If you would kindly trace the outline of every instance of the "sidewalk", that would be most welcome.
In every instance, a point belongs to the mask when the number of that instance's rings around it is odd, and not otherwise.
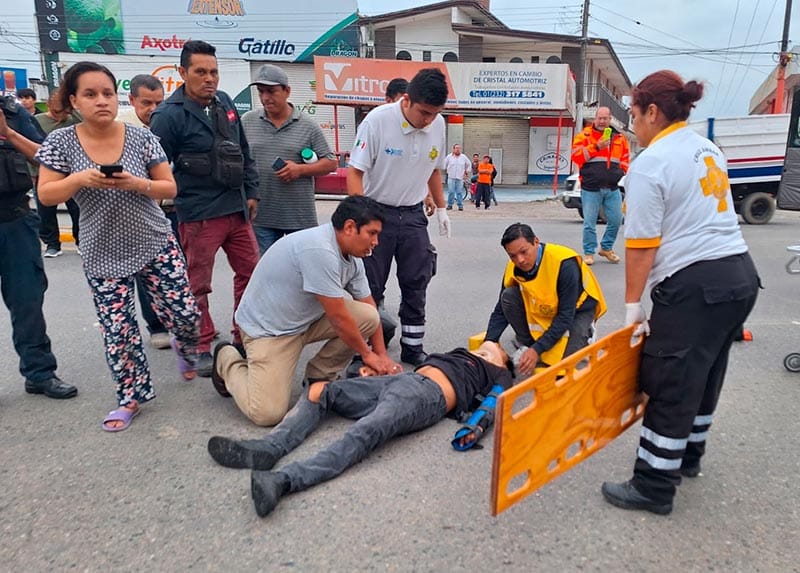
[[[495,196],[498,202],[523,202],[540,201],[558,198],[553,192],[552,183],[546,186],[536,185],[495,185]]]

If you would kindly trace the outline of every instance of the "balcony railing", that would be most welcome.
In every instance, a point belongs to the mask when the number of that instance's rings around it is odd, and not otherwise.
[[[585,90],[584,105],[595,107],[608,107],[613,117],[619,121],[622,125],[627,127],[629,123],[629,109],[617,99],[601,84],[585,84]]]

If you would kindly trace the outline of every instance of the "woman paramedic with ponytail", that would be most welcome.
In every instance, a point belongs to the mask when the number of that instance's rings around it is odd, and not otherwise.
[[[740,230],[728,182],[726,159],[718,147],[686,126],[689,113],[703,93],[703,85],[694,81],[684,82],[675,72],[664,70],[649,75],[633,89],[631,114],[635,135],[645,150],[634,160],[626,177],[626,324],[639,323],[638,331],[649,334],[644,344],[639,384],[648,397],[632,479],[621,483],[604,483],[601,490],[607,502],[625,509],[640,509],[659,514],[670,514],[681,477],[696,477],[700,472],[700,460],[724,379],[731,344],[755,303],[760,281]],[[646,289],[651,293],[652,309],[648,320],[642,301]]]

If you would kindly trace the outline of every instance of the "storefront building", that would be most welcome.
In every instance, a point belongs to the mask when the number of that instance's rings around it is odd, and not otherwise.
[[[247,87],[258,67],[267,62],[282,66],[288,75],[292,92],[290,101],[312,117],[324,130],[333,147],[337,130],[341,149],[349,149],[356,134],[353,108],[338,109],[313,104],[313,56],[357,57],[359,53],[357,0],[305,0],[286,9],[276,10],[275,3],[245,0],[76,0],[69,3],[35,0],[36,14],[47,79],[51,89],[58,86],[62,72],[76,62],[89,59],[104,64],[117,76],[120,105],[123,110],[128,104],[128,82],[136,74],[152,74],[163,82],[167,98],[181,83],[178,69],[180,52],[185,42],[191,39],[207,41],[216,47],[220,74],[220,88],[233,98],[240,113],[259,105],[256,89]]]
[[[448,115],[450,144],[461,143],[465,153],[491,154],[505,184],[544,183],[550,181],[557,169],[561,180],[569,173],[569,150],[575,125],[584,119],[591,120],[598,106],[611,107],[614,126],[624,132],[628,126],[628,110],[620,99],[630,91],[631,83],[609,41],[590,37],[586,52],[586,67],[581,67],[581,38],[566,35],[538,33],[511,29],[490,13],[487,1],[455,0],[361,19],[359,23],[363,57],[420,62],[446,62],[531,65],[568,64],[575,79],[578,104],[574,118],[562,117],[559,134],[557,112],[525,109],[465,111],[458,116]],[[463,126],[453,130],[452,124]]]

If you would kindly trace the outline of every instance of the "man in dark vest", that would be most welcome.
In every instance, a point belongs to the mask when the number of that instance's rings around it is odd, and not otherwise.
[[[60,380],[56,373],[56,360],[51,350],[42,308],[47,281],[44,271],[38,235],[39,219],[36,213],[30,210],[28,191],[33,187],[25,159],[32,159],[42,140],[42,135],[33,123],[31,115],[11,97],[0,97],[0,281],[4,301],[10,313],[13,343],[20,360],[20,372],[25,378],[25,391],[31,394],[43,394],[48,397],[59,399],[71,398],[77,395],[77,388]]]
[[[178,70],[184,83],[151,114],[150,129],[158,137],[167,157],[173,162],[178,191],[175,201],[181,244],[186,258],[188,275],[192,290],[202,314],[197,366],[198,375],[210,377],[212,369],[211,345],[216,329],[209,310],[209,295],[212,291],[212,274],[217,251],[223,250],[234,273],[233,285],[234,313],[259,258],[258,247],[251,222],[258,208],[258,173],[238,113],[230,96],[218,89],[219,73],[215,47],[201,40],[191,40],[183,43]],[[232,331],[234,344],[241,344],[239,329],[234,322]]]

